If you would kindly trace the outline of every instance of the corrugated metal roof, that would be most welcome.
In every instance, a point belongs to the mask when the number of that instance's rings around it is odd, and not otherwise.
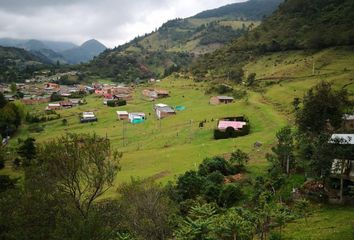
[[[340,143],[343,144],[347,144],[354,145],[354,134],[332,134],[330,141],[332,143],[333,143],[337,141],[344,141]]]

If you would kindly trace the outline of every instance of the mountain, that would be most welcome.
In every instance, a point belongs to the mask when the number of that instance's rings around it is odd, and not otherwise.
[[[158,77],[167,75],[175,71],[186,69],[195,57],[212,52],[228,43],[234,39],[251,30],[258,25],[263,16],[268,14],[278,6],[281,0],[251,0],[247,2],[231,4],[221,8],[201,13],[189,18],[171,20],[165,23],[154,32],[136,38],[128,43],[104,52],[97,57],[90,63],[88,71],[97,73],[103,77],[110,77],[117,81],[132,81],[138,78]]]
[[[22,48],[33,53],[44,61],[54,64],[58,61],[63,64],[69,63],[70,64],[76,64],[82,62],[88,62],[107,48],[102,44],[96,40],[90,40],[84,43],[80,47],[70,42],[52,41],[45,41],[33,39],[20,39],[2,38],[0,41],[0,46],[13,47]]]
[[[8,47],[0,47],[0,82],[13,82],[22,81],[27,78],[31,77],[32,73],[43,66],[45,63],[40,57],[36,56],[29,52],[25,50],[20,48]]]
[[[264,20],[258,27],[239,38],[234,40],[231,44],[201,58],[197,62],[192,68],[192,72],[199,77],[204,77],[208,74],[212,73],[214,77],[226,78],[230,76],[239,82],[242,75],[242,65],[258,56],[268,52],[284,51],[288,50],[321,49],[329,47],[347,45],[354,45],[354,30],[352,26],[354,25],[354,1],[350,0],[287,0],[271,15]]]
[[[205,11],[198,14],[193,17],[198,19],[209,18],[218,18],[222,17],[223,18],[228,17],[236,19],[260,20],[264,17],[272,13],[279,5],[283,0],[251,0],[246,2],[230,4],[219,8]]]
[[[91,60],[96,56],[103,52],[107,48],[103,44],[98,41],[94,39],[92,39],[85,42],[79,47],[74,48],[61,52],[61,53],[68,62],[69,63],[73,64],[77,64],[83,62],[87,62]]]

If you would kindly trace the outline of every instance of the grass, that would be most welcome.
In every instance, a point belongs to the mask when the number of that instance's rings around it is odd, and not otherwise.
[[[44,131],[39,133],[29,133],[27,125],[21,128],[16,138],[25,138],[29,136],[35,137],[38,142],[45,142],[66,132],[71,133],[96,133],[103,136],[107,136],[111,141],[114,148],[124,153],[121,161],[122,169],[119,173],[115,182],[117,186],[124,181],[129,181],[131,177],[145,178],[150,177],[157,177],[162,183],[173,179],[187,170],[195,168],[204,158],[229,153],[238,148],[251,153],[250,170],[255,173],[263,171],[267,164],[263,156],[273,143],[275,132],[287,123],[286,117],[274,110],[273,106],[262,101],[262,96],[257,93],[251,93],[247,102],[243,100],[227,105],[212,106],[208,103],[210,96],[204,95],[205,87],[202,83],[196,83],[186,79],[175,79],[171,77],[158,84],[158,88],[165,88],[171,90],[171,97],[158,101],[173,106],[182,105],[186,107],[185,111],[179,112],[174,116],[159,121],[155,118],[152,108],[153,102],[145,101],[141,95],[142,86],[136,88],[134,94],[134,100],[126,106],[117,108],[111,108],[103,105],[101,98],[92,95],[86,99],[89,104],[58,112],[62,118],[44,123]],[[217,123],[218,118],[238,115],[245,115],[249,118],[252,125],[252,131],[250,135],[241,138],[213,141],[213,130]],[[148,117],[147,121],[140,125],[124,124],[124,147],[123,143],[123,122],[117,121],[116,113],[117,109],[121,110],[145,112]],[[99,119],[98,123],[80,124],[78,115],[84,111],[94,111]],[[264,143],[260,151],[253,150],[252,146],[257,141]],[[41,110],[45,108],[45,104],[33,106],[33,110]],[[199,121],[207,120],[206,126],[200,130]],[[61,122],[64,118],[68,120],[68,125],[64,126]],[[115,196],[115,188],[107,195]],[[18,142],[13,139],[12,144]]]
[[[284,239],[289,240],[320,240],[346,240],[353,239],[354,235],[354,207],[324,206],[319,206],[315,211],[305,222],[305,219],[300,219],[286,225],[284,232]]]

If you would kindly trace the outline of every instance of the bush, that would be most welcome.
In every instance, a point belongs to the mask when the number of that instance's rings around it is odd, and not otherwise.
[[[223,158],[221,157],[215,157],[211,158],[208,158],[204,159],[202,163],[199,166],[199,168],[198,173],[202,176],[207,176],[215,172],[219,172],[220,173],[224,176],[226,176],[234,173],[233,170],[233,168],[230,163]]]
[[[126,100],[108,100],[107,102],[107,106],[111,107],[122,106],[126,105],[127,104]]]
[[[219,198],[219,205],[225,207],[230,207],[232,206],[239,201],[243,197],[243,193],[240,186],[239,186],[235,184],[228,184],[224,185],[220,193]]]
[[[282,238],[280,233],[276,232],[271,232],[269,238],[269,240],[281,240]]]
[[[44,131],[44,127],[38,124],[33,124],[29,126],[28,129],[31,133],[32,132],[38,133]]]

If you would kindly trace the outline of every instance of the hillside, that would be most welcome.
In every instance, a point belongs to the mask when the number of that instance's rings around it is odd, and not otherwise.
[[[11,47],[0,47],[0,82],[11,82],[20,81],[30,76],[32,72],[36,70],[37,68],[42,66],[45,61],[39,57],[23,49]]]
[[[226,78],[231,72],[235,80],[239,81],[243,74],[240,70],[242,65],[248,61],[266,52],[273,52],[289,50],[299,50],[310,49],[314,50],[329,47],[347,45],[353,45],[354,34],[352,26],[354,23],[354,2],[350,0],[341,1],[333,0],[316,0],[312,1],[294,0],[289,0],[280,5],[279,9],[263,21],[262,24],[250,32],[245,34],[240,38],[235,40],[227,46],[203,58],[193,67],[192,72],[199,77],[205,77],[210,71],[215,78]]]
[[[262,0],[252,0],[241,3],[237,3],[231,4],[215,9],[202,12],[194,16],[194,18],[211,18],[228,17],[232,18],[239,19],[258,20],[256,21],[262,20],[263,17],[271,14],[283,0],[270,0],[266,1]]]
[[[279,5],[279,0],[270,1],[262,0],[253,0],[243,3],[237,3],[225,6],[221,9],[211,10],[212,14],[206,15],[202,13],[190,18],[182,19],[175,19],[167,22],[155,31],[144,36],[138,37],[128,43],[111,50],[106,51],[93,61],[91,65],[91,72],[98,72],[101,76],[113,78],[117,81],[131,81],[137,78],[156,77],[166,76],[172,72],[178,70],[185,69],[192,60],[196,57],[203,54],[212,52],[257,26],[262,18],[261,16],[267,15]],[[121,66],[115,64],[119,62]],[[217,17],[213,16],[217,13]],[[159,56],[158,60],[155,56]],[[182,55],[182,59],[178,58]]]

